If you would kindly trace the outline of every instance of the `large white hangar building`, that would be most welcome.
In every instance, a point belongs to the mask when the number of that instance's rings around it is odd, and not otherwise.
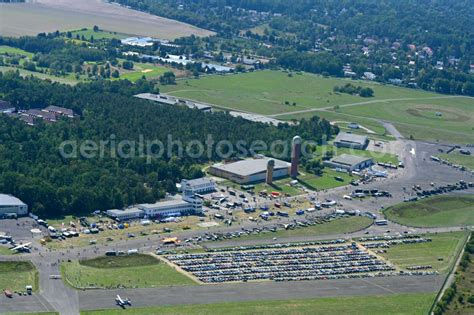
[[[23,216],[28,214],[28,206],[19,199],[13,196],[5,194],[0,194],[0,217],[3,217],[9,215]]]
[[[209,172],[213,175],[231,180],[232,181],[241,184],[245,184],[262,181],[266,179],[268,161],[271,160],[275,162],[273,170],[273,178],[275,179],[289,176],[290,163],[277,159],[262,157],[263,158],[247,159],[225,164],[219,163],[210,167]]]

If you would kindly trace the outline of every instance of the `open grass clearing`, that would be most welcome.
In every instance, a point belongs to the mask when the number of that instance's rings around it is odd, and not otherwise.
[[[428,234],[424,236],[432,239],[432,242],[421,243],[417,244],[405,244],[392,246],[385,251],[387,253],[379,254],[394,264],[402,268],[405,268],[410,266],[431,265],[433,269],[443,273],[448,272],[456,260],[461,249],[468,234],[467,232],[447,232],[449,233]]]
[[[75,30],[96,25],[103,29],[113,32],[155,37],[165,39],[173,39],[193,34],[197,36],[208,36],[214,33],[191,25],[142,12],[111,4],[104,1],[88,0],[77,1],[65,0],[37,0],[32,3],[0,3],[0,17],[2,21],[2,35],[7,36],[35,35],[41,32],[53,32],[57,30]]]
[[[0,66],[0,72],[15,71],[19,70],[18,71],[22,77],[31,76],[29,75],[34,76],[40,79],[47,79],[56,82],[68,84],[72,84],[70,85],[76,84],[81,81],[76,79],[74,74],[69,74],[65,76],[56,76],[48,74],[37,72],[35,72],[27,70],[9,66]]]
[[[373,119],[366,118],[361,116],[355,116],[334,111],[330,110],[318,110],[320,111],[315,111],[297,114],[290,114],[284,115],[277,117],[281,120],[295,120],[308,119],[313,116],[318,116],[332,122],[336,122],[336,124],[342,129],[340,130],[348,131],[349,129],[344,127],[349,123],[353,122],[358,124],[376,133],[375,134],[369,133],[363,130],[364,129],[354,130],[350,129],[354,133],[364,134],[370,137],[379,137],[390,139],[394,139],[383,126],[382,124]]]
[[[7,289],[14,291],[25,291],[25,285],[32,285],[35,292],[39,290],[38,276],[38,272],[31,262],[27,261],[18,261],[16,262],[0,262],[0,290]]]
[[[398,223],[409,226],[424,227],[464,226],[469,225],[474,225],[474,196],[464,195],[462,196],[437,196],[420,200],[415,202],[404,203],[390,207],[383,212],[387,218]]]
[[[294,73],[290,76],[285,71],[257,71],[257,72],[219,76],[210,76],[197,79],[191,79],[179,80],[176,86],[168,86],[162,87],[163,91],[178,96],[206,102],[227,108],[269,115],[274,114],[283,114],[296,111],[311,109],[326,108],[330,109],[338,105],[369,102],[387,99],[412,98],[421,98],[437,96],[437,94],[422,91],[382,85],[371,82],[332,78],[325,78],[321,76],[306,73],[298,74]],[[375,97],[367,98],[346,94],[333,92],[333,86],[342,85],[350,82],[356,85],[373,88],[375,92]]]
[[[298,176],[298,181],[303,185],[307,187],[312,190],[317,190],[317,191],[330,189],[347,185],[353,180],[360,178],[356,176],[351,176],[350,174],[343,172],[338,172],[335,170],[328,168],[324,168],[322,176],[318,176],[313,174],[305,173]],[[342,181],[335,178],[342,178]]]
[[[338,110],[342,113],[351,115],[385,120],[394,123],[398,130],[407,138],[412,136],[416,139],[450,141],[460,143],[474,143],[474,98],[464,97],[450,97],[446,96],[445,98],[420,100],[396,101],[388,101],[356,106],[342,107]]]
[[[95,31],[91,28],[85,28],[83,29],[75,30],[71,31],[72,37],[74,40],[78,34],[81,39],[83,35],[84,37],[87,41],[90,40],[91,36],[96,40],[105,39],[123,39],[132,36],[128,34],[104,30]]]
[[[193,280],[175,270],[165,263],[151,256],[139,254],[135,255],[111,257],[102,257],[90,260],[76,261],[66,262],[61,265],[61,271],[63,278],[67,283],[75,288],[102,288],[106,289],[123,287],[124,288],[135,288],[154,287],[176,285],[191,285],[196,284]]]
[[[24,50],[17,48],[4,45],[0,45],[0,55],[17,56],[24,56],[30,59],[33,57],[33,53],[28,52]]]
[[[120,79],[127,79],[130,81],[134,82],[144,77],[148,79],[157,79],[166,72],[170,71],[173,72],[173,70],[164,66],[152,64],[153,63],[138,63],[134,62],[134,69],[129,71],[122,69],[120,75]]]
[[[306,314],[321,314],[330,315],[353,314],[390,315],[414,315],[427,314],[435,297],[435,293],[413,293],[409,294],[386,295],[376,296],[340,297],[329,298],[308,299],[253,301],[249,302],[235,302],[212,304],[165,306],[142,308],[130,308],[125,311],[129,314],[134,315],[163,314],[185,314],[189,315],[218,314],[236,315],[253,314],[271,315]],[[112,315],[125,313],[121,310],[116,309],[114,310],[88,311],[82,311],[81,315]]]

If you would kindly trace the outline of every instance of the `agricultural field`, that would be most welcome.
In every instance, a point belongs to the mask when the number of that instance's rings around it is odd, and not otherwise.
[[[192,285],[196,283],[184,275],[176,271],[171,267],[165,263],[151,256],[147,255],[137,254],[138,255],[111,257],[101,257],[89,260],[85,260],[66,262],[61,265],[61,270],[63,277],[68,284],[75,288],[102,288],[107,289],[123,287],[124,288],[134,288],[153,287],[175,285]]]
[[[12,291],[25,291],[25,285],[32,285],[34,291],[39,291],[38,277],[38,273],[36,269],[31,262],[23,261],[19,261],[17,262],[0,262],[0,288],[6,288]]]
[[[467,155],[459,154],[461,153],[455,151],[449,154],[441,154],[437,156],[458,165],[464,166],[469,169],[474,171],[474,153],[470,154],[472,155]]]
[[[163,91],[178,96],[207,102],[221,107],[267,115],[285,114],[303,110],[330,109],[338,105],[358,103],[369,103],[387,99],[398,99],[402,97],[413,98],[421,98],[437,96],[436,94],[417,90],[399,88],[362,81],[355,81],[346,79],[328,78],[307,73],[294,73],[290,76],[286,71],[257,71],[257,72],[219,76],[210,76],[197,79],[188,79],[178,81],[176,86],[170,86],[162,87]],[[375,97],[368,98],[333,92],[334,86],[349,83],[373,88]]]
[[[35,35],[41,32],[53,32],[57,30],[74,30],[97,25],[101,28],[114,32],[168,39],[172,39],[193,34],[197,36],[208,36],[214,33],[187,24],[114,5],[102,1],[88,0],[77,1],[67,0],[38,0],[33,3],[1,3],[0,7],[2,26],[0,34],[4,36],[12,36]]]
[[[332,315],[353,314],[390,315],[400,314],[409,315],[414,315],[427,314],[435,297],[435,293],[413,293],[411,294],[405,294],[370,296],[304,299],[266,301],[236,302],[212,304],[192,305],[165,306],[142,308],[133,308],[127,309],[127,313],[131,315],[166,314],[186,314],[190,315],[205,314],[226,314],[230,315],[259,314],[265,315],[310,314],[314,314],[316,309],[318,314]],[[100,310],[96,311],[82,311],[81,315],[109,315],[122,314],[123,310]]]
[[[410,266],[431,265],[433,269],[438,271],[441,273],[447,273],[455,262],[468,234],[467,232],[447,232],[449,233],[428,234],[423,236],[432,239],[432,242],[421,243],[417,244],[410,244],[394,245],[387,249],[386,248],[386,253],[379,254],[394,264],[402,268],[405,268]]]
[[[390,220],[407,226],[426,227],[461,226],[474,225],[474,196],[438,196],[414,202],[404,203],[393,206],[385,210],[384,215]]]

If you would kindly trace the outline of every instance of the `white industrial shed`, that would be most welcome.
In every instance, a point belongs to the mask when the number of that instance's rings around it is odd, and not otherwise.
[[[263,158],[247,159],[235,162],[224,164],[216,164],[210,167],[209,172],[216,176],[228,179],[240,184],[244,184],[262,181],[266,179],[267,165],[270,158],[264,157]],[[289,171],[290,163],[280,160],[271,158],[275,161],[273,173],[273,179],[289,176]]]
[[[14,214],[18,216],[23,216],[28,214],[28,206],[19,199],[13,196],[5,194],[0,194],[0,217],[11,214]]]

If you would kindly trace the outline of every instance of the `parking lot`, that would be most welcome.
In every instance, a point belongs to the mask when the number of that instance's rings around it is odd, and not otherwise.
[[[370,253],[355,243],[349,243],[343,240],[337,240],[326,242],[314,242],[309,245],[297,246],[285,246],[279,245],[254,247],[247,250],[235,249],[209,253],[186,254],[165,256],[167,260],[178,266],[183,270],[190,273],[205,283],[234,282],[242,282],[260,280],[287,281],[308,280],[338,279],[389,274],[396,270],[393,266]]]

